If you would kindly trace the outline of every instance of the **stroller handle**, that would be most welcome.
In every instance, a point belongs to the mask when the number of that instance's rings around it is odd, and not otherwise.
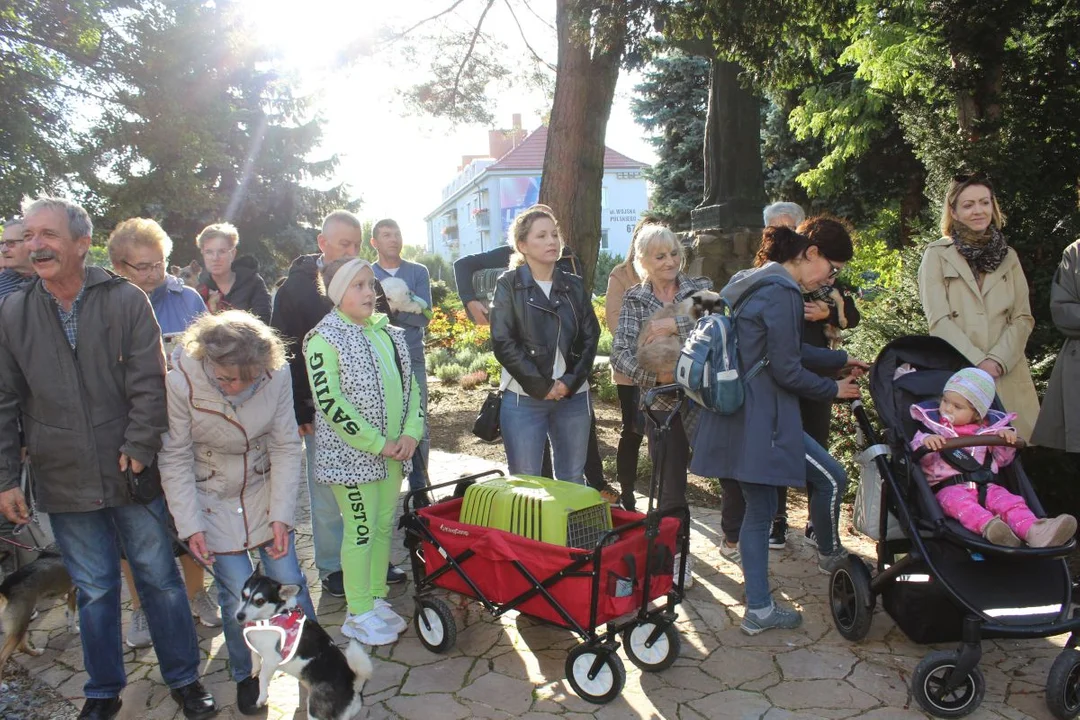
[[[996,435],[974,435],[947,439],[940,451],[933,451],[924,446],[917,449],[913,454],[913,459],[917,462],[931,452],[938,452],[956,449],[963,449],[973,447],[987,447],[1010,446],[1020,450],[1026,447],[1026,441],[1022,438],[1016,438],[1015,442],[1011,443],[1004,438]]]
[[[686,395],[678,383],[672,383],[653,387],[646,392],[642,402],[645,412],[657,426],[667,428],[672,419],[680,409]],[[658,397],[663,395],[671,395],[675,397],[675,405],[663,420],[653,407]]]

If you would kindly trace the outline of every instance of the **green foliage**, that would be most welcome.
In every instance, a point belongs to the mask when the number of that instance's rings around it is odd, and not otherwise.
[[[485,370],[470,371],[461,376],[459,385],[464,389],[470,390],[488,382],[488,376]]]
[[[452,266],[448,261],[441,256],[424,252],[415,256],[412,261],[423,265],[428,269],[432,285],[433,299],[434,304],[440,304],[442,300],[435,300],[435,284],[439,283],[442,288],[457,293],[456,281]]]
[[[484,371],[486,376],[488,367],[493,359],[494,361],[494,353],[488,352],[478,353],[474,359],[467,366],[467,370],[471,373],[480,371]]]
[[[607,363],[595,363],[591,371],[590,378],[591,386],[596,396],[600,401],[608,403],[618,403],[617,387],[611,379],[610,368]]]
[[[631,107],[636,122],[648,131],[650,144],[657,150],[658,160],[645,174],[654,187],[651,199],[651,212],[678,228],[689,228],[691,210],[701,202],[704,189],[704,163],[702,151],[709,84],[709,62],[704,58],[673,51],[654,58],[643,72],[644,81],[637,85]],[[597,270],[596,278],[601,279],[608,277]]]
[[[501,382],[501,378],[502,368],[497,359],[495,358],[494,353],[486,354],[486,370],[488,374],[488,380],[490,385],[495,386],[499,386]]]
[[[605,250],[601,250],[598,255],[594,276],[596,280],[594,284],[594,292],[606,292],[607,281],[610,274],[617,264],[622,263],[623,257],[619,255],[613,255]]]
[[[449,350],[443,347],[436,347],[427,351],[425,357],[426,368],[429,373],[434,373],[440,367],[450,361],[451,355]]]
[[[467,371],[463,366],[455,362],[450,362],[440,366],[435,372],[436,378],[445,384],[454,384],[458,383],[463,374]]]
[[[598,342],[597,355],[602,356],[610,356],[612,349],[613,337],[609,329],[603,328]]]
[[[461,365],[466,368],[469,368],[472,363],[479,357],[480,353],[478,353],[476,349],[469,347],[463,347],[454,351],[454,362]]]

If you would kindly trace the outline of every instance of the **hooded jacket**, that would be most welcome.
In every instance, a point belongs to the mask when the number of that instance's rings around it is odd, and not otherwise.
[[[805,486],[805,448],[798,398],[803,397],[823,401],[835,398],[837,390],[836,382],[809,371],[804,365],[831,372],[843,367],[847,360],[846,352],[817,348],[802,343],[804,323],[803,299],[799,286],[783,266],[775,262],[737,273],[720,293],[731,306],[750,292],[735,324],[738,341],[738,367],[743,376],[763,357],[768,357],[766,368],[746,384],[744,405],[737,412],[726,416],[703,411],[691,445],[694,450],[690,465],[691,471],[702,476],[728,478],[750,483],[779,486]]]
[[[258,264],[253,256],[241,256],[232,263],[231,270],[236,276],[234,283],[227,294],[222,297],[216,283],[207,271],[200,274],[198,291],[208,309],[214,313],[229,309],[235,309],[249,311],[265,323],[269,323],[271,319],[271,299],[263,279],[258,273]]]
[[[77,349],[73,351],[60,324],[55,301],[39,280],[0,302],[0,492],[18,486],[21,470],[18,422],[20,415],[35,476],[38,507],[42,512],[83,512],[130,504],[126,480],[117,464],[121,452],[147,466],[154,462],[167,426],[165,391],[165,363],[160,330],[145,292],[126,280],[98,267],[87,267],[78,321]]]

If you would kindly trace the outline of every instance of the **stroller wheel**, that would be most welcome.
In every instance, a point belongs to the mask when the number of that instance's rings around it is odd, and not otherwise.
[[[456,641],[456,624],[451,609],[442,599],[432,597],[418,599],[418,609],[414,622],[418,637],[423,645],[430,651],[436,653],[442,653],[452,648]]]
[[[1046,687],[1046,698],[1048,707],[1055,718],[1062,720],[1070,720],[1080,714],[1080,652],[1074,649],[1065,649],[1055,660],[1049,672]]]
[[[630,661],[641,670],[648,672],[659,672],[670,667],[679,656],[681,644],[680,636],[674,624],[669,623],[662,628],[658,637],[650,645],[649,640],[658,627],[656,621],[646,621],[625,629],[622,633],[623,646]]]
[[[835,626],[840,634],[848,640],[857,642],[865,638],[870,629],[876,598],[871,590],[871,580],[870,573],[865,564],[857,557],[849,555],[847,562],[835,568],[830,578],[829,592],[830,598],[830,607]]]
[[[960,681],[958,686],[950,690],[945,690],[946,683],[957,662],[957,654],[952,651],[936,651],[928,654],[915,668],[912,679],[912,691],[917,702],[927,713],[940,718],[961,718],[973,712],[982,702],[985,692],[985,681],[980,669],[976,666]]]
[[[581,644],[572,649],[568,655],[565,666],[567,679],[576,694],[583,699],[594,704],[604,704],[611,701],[620,694],[625,684],[626,674],[621,658],[613,652],[589,645]]]

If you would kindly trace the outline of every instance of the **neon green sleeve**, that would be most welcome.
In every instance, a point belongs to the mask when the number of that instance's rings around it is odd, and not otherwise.
[[[318,409],[339,437],[353,448],[376,455],[381,454],[387,439],[375,428],[369,425],[345,397],[341,389],[339,369],[339,357],[335,349],[318,333],[309,338],[305,352],[305,364],[315,403]]]
[[[421,400],[419,387],[414,375],[412,378],[410,396],[408,405],[409,409],[409,415],[405,420],[403,434],[411,437],[419,442],[423,438],[424,420],[420,409]]]

